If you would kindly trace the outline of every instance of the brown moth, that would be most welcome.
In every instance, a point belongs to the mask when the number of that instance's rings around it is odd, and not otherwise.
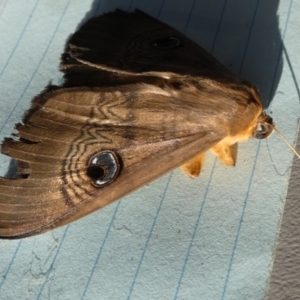
[[[61,62],[61,69],[64,73],[65,81],[62,86],[49,86],[33,100],[32,107],[26,114],[22,124],[17,124],[18,138],[6,138],[2,145],[2,152],[18,161],[18,179],[0,178],[0,238],[18,238],[34,235],[74,221],[118,199],[179,166],[191,177],[197,177],[201,170],[205,152],[211,150],[225,165],[233,166],[236,160],[237,144],[253,137],[260,139],[267,137],[274,129],[272,119],[264,113],[259,95],[255,87],[233,74],[203,49],[176,30],[138,10],[130,14],[119,10],[90,20],[69,38]]]

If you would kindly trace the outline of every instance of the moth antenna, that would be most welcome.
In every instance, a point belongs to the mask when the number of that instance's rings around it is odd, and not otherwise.
[[[282,139],[294,153],[300,160],[300,156],[299,154],[295,149],[290,143],[278,129],[274,128],[274,130]]]

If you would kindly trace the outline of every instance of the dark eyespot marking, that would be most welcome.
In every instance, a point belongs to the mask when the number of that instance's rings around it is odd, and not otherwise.
[[[120,171],[120,164],[119,159],[115,153],[109,150],[104,150],[93,156],[90,160],[87,169],[87,176],[91,179],[93,184],[98,187],[101,187],[113,182],[118,175]]]
[[[163,50],[166,50],[175,49],[181,46],[182,45],[182,41],[179,38],[175,37],[165,37],[167,38],[163,38],[155,39],[152,43],[152,47]]]

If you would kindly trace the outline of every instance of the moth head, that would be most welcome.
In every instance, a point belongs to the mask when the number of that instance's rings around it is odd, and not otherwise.
[[[274,131],[275,125],[271,117],[264,112],[261,112],[263,113],[259,116],[258,121],[255,128],[253,133],[253,137],[259,139],[264,139],[266,138]]]

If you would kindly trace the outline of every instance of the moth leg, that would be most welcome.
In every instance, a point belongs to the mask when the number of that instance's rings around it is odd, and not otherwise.
[[[198,155],[184,164],[180,167],[181,169],[184,173],[192,178],[197,178],[201,172],[202,166],[204,162],[205,157],[205,153],[202,153]]]
[[[238,143],[235,143],[231,145],[220,142],[210,149],[218,158],[221,162],[227,166],[235,166],[236,161],[237,157],[238,147]]]

